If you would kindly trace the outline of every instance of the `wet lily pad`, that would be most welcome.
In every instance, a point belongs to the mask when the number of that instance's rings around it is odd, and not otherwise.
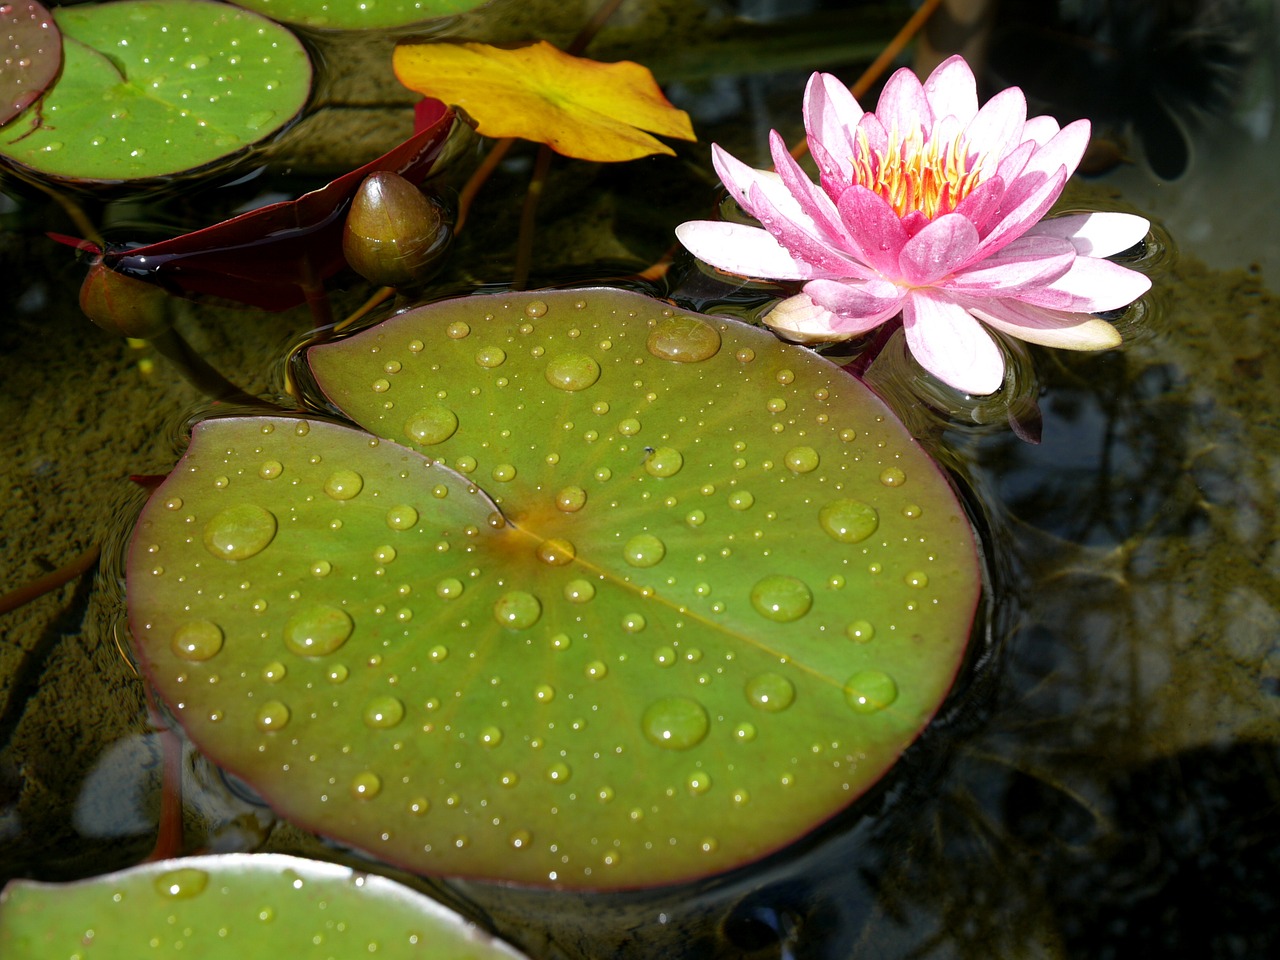
[[[234,0],[236,5],[249,8],[279,21],[326,29],[357,30],[393,28],[466,12],[482,5],[488,0],[374,0]]]
[[[303,107],[310,91],[311,66],[303,46],[288,30],[257,14],[206,0],[119,0],[115,2],[59,8],[55,17],[62,32],[65,63],[60,79],[49,89],[38,110],[33,107],[0,129],[0,156],[39,175],[68,179],[114,181],[156,178],[199,167],[241,151],[287,124]]]
[[[343,866],[280,855],[226,854],[157,862],[67,885],[15,880],[0,893],[0,954],[8,960],[45,960],[52,957],[92,957],[96,960],[134,960],[146,956],[182,956],[212,960],[275,956],[318,958],[366,956],[446,960],[516,960],[524,956],[433,900],[385,877],[357,873]]]
[[[844,808],[880,778],[931,717],[949,689],[965,651],[980,584],[973,535],[947,481],[880,400],[830,362],[740,322],[697,316],[630,292],[594,289],[466,298],[411,310],[346,340],[309,350],[313,375],[330,400],[370,432],[312,419],[232,418],[201,423],[182,462],[154,494],[137,524],[128,569],[131,631],[151,678],[201,748],[255,786],[284,816],[420,872],[598,889],[677,883],[739,866],[787,844]]]
[[[48,10],[34,0],[11,0],[0,5],[0,31],[6,39],[2,42],[3,62],[0,72],[0,125],[7,123],[39,97],[57,75],[62,63],[61,38],[57,26]]]

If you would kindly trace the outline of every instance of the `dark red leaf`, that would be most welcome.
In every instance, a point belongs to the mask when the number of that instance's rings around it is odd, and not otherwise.
[[[42,94],[58,75],[62,64],[62,48],[61,35],[49,10],[33,0],[7,0],[0,5],[0,125],[6,124],[25,109]]]
[[[346,267],[342,246],[343,223],[352,199],[364,177],[373,171],[390,170],[417,185],[429,174],[446,141],[455,117],[453,110],[437,100],[420,115],[424,120],[419,132],[383,156],[295,200],[276,203],[184,235],[135,248],[107,251],[103,260],[109,267],[188,296],[208,295],[239,301],[265,310],[280,311],[306,302],[308,292],[318,293],[323,281]]]

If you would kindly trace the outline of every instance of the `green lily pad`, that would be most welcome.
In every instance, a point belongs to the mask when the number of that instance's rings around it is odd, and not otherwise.
[[[841,810],[878,780],[930,719],[949,689],[964,654],[980,585],[972,531],[947,481],[878,398],[830,362],[740,322],[699,316],[629,292],[594,289],[466,298],[418,308],[307,354],[318,384],[333,402],[370,432],[310,419],[233,418],[200,423],[184,458],[142,512],[130,552],[128,586],[132,634],[153,681],[202,750],[253,784],[282,815],[419,872],[586,888],[640,887],[687,880],[736,867],[784,846]]]
[[[9,960],[48,960],[53,957],[131,960],[151,956],[180,956],[198,960],[240,960],[247,957],[327,958],[365,956],[435,960],[516,960],[524,956],[433,900],[387,878],[359,873],[343,866],[280,855],[225,854],[156,862],[74,883],[50,884],[21,880],[10,883],[0,895],[0,955]]]
[[[393,28],[467,12],[480,6],[488,0],[234,0],[236,5],[248,8],[280,21],[325,29],[360,30]]]
[[[39,104],[0,128],[0,156],[37,174],[66,179],[114,181],[154,178],[196,168],[241,151],[289,123],[303,107],[310,92],[311,66],[303,46],[288,30],[257,14],[206,0],[120,0],[108,3],[59,8],[54,16],[63,34],[64,62],[62,75]]]

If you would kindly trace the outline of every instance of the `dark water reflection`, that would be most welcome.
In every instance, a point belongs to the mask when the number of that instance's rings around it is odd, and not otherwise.
[[[1010,392],[1022,405],[1039,404],[1042,443],[1029,445],[1014,434],[998,405],[947,410],[891,342],[867,377],[971,493],[988,552],[993,588],[980,655],[943,714],[879,789],[795,848],[756,867],[691,889],[600,898],[537,894],[461,884],[429,886],[540,957],[843,958],[1266,957],[1280,951],[1280,308],[1255,271],[1214,272],[1200,266],[1191,238],[1174,237],[1139,264],[1157,281],[1144,316],[1122,318],[1126,348],[1096,357],[1010,348],[1019,377]],[[24,654],[6,680],[0,714],[0,879],[20,875],[62,878],[114,869],[146,855],[157,808],[158,757],[138,682],[111,645],[120,589],[109,564],[96,594],[68,592],[34,625],[0,623]],[[717,199],[705,175],[707,143],[714,139],[749,159],[761,127],[777,126],[794,141],[803,73],[719,79],[687,91],[722,110],[728,89],[737,105],[699,125],[704,142],[675,161],[604,170],[567,165],[548,187],[544,245],[534,265],[549,279],[581,278],[591,265],[657,257],[672,222],[706,215]],[[30,426],[11,444],[15,503],[33,489],[30,519],[11,527],[5,551],[28,551],[75,481],[92,490],[77,509],[109,513],[103,493],[76,471],[122,483],[126,473],[168,469],[172,449],[147,447],[147,406],[179,407],[180,386],[141,392],[124,353],[94,341],[82,344],[79,406],[42,447]],[[188,836],[217,849],[267,847],[340,859],[345,854],[281,825],[194,755],[187,754]],[[528,173],[509,169],[457,254],[474,274],[452,278],[460,285],[506,269],[514,203]],[[137,435],[107,437],[108,456],[73,469],[59,464],[59,431],[90,430],[101,407],[124,395],[132,406]],[[254,372],[307,325],[296,318],[258,339],[211,324],[210,350]],[[14,324],[0,338],[7,379],[45,365],[39,323],[14,294]],[[748,314],[762,299],[759,289],[730,295],[690,274],[673,282],[692,303],[718,302],[723,313]],[[47,311],[70,330],[57,349],[82,340],[70,302]],[[1074,205],[1124,206],[1104,185],[1071,198]],[[26,290],[75,286],[57,267]],[[1161,185],[1174,210],[1194,202],[1174,183]],[[1258,181],[1257,202],[1276,206],[1275,184]],[[22,404],[9,397],[4,418],[20,421]],[[603,237],[574,224],[605,220]],[[59,716],[63,699],[81,712]]]

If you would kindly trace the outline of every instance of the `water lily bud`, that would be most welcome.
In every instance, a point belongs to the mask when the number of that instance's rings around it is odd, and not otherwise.
[[[114,270],[99,261],[91,266],[80,291],[80,307],[87,317],[104,330],[125,337],[144,339],[153,338],[171,327],[170,295],[161,288]]]
[[[351,267],[374,283],[393,286],[424,278],[440,259],[448,244],[451,232],[442,208],[402,177],[389,171],[378,171],[365,178],[356,194],[346,220],[343,237],[344,254]]]

